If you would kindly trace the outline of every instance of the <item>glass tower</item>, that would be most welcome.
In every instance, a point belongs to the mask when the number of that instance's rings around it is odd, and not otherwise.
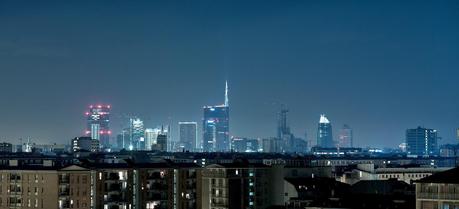
[[[332,127],[330,122],[327,117],[323,114],[320,117],[319,126],[318,124],[317,142],[317,146],[319,147],[330,148],[334,147],[333,137],[332,132]]]
[[[225,103],[222,105],[211,106],[207,106],[203,107],[204,118],[203,119],[203,152],[229,152],[230,150],[229,123],[229,115],[228,92],[228,86],[226,81],[225,94]]]

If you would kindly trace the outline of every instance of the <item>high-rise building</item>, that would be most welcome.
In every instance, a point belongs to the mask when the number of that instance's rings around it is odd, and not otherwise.
[[[168,141],[168,136],[166,134],[162,134],[162,133],[158,135],[156,141],[157,141],[156,144],[154,144],[152,148],[157,151],[164,152],[168,151],[168,145],[167,147]]]
[[[438,133],[436,130],[432,129],[425,128],[418,126],[420,127],[418,127],[414,129],[407,129],[406,132],[406,145],[407,153],[410,155],[432,155],[436,153],[437,151],[437,145]]]
[[[225,103],[222,105],[211,106],[207,106],[203,107],[204,112],[203,127],[203,150],[206,152],[226,152],[230,151],[229,123],[229,114],[228,91],[228,86],[226,82],[225,95]]]
[[[121,133],[117,135],[117,140],[116,138],[117,148],[120,150],[125,149],[129,149],[129,147],[132,143],[131,144],[131,139],[130,128],[124,128],[121,132]]]
[[[189,151],[196,151],[198,147],[197,148],[198,143],[197,138],[197,122],[179,122],[179,138],[180,148]]]
[[[339,147],[353,147],[353,131],[348,124],[344,124],[339,133],[339,137],[338,144]]]
[[[131,142],[133,144],[131,144],[134,150],[145,150],[145,140],[144,136],[145,136],[144,124],[142,120],[138,118],[131,118],[130,120],[130,124]]]
[[[317,140],[317,146],[320,147],[327,148],[334,147],[333,137],[332,132],[332,127],[330,122],[327,117],[323,114],[321,115],[320,116],[320,120],[318,125]]]
[[[85,113],[87,118],[87,128],[85,134],[93,139],[99,140],[102,147],[106,148],[110,147],[109,139],[111,134],[111,129],[110,131],[109,124],[110,120],[109,119],[111,107],[110,105],[89,105],[89,111]]]
[[[291,134],[289,124],[288,126],[287,114],[289,110],[283,105],[282,104],[281,109],[278,114],[278,123],[277,134],[279,139],[285,138],[284,137],[284,135],[289,135]]]
[[[153,145],[155,145],[157,142],[157,138],[160,133],[161,135],[161,129],[157,128],[154,129],[148,128],[146,129],[145,130],[145,146],[146,150],[151,150]]]
[[[294,148],[294,136],[291,132],[289,125],[288,126],[287,114],[289,110],[283,105],[281,105],[281,109],[278,114],[278,124],[277,131],[278,139],[282,142],[281,149],[282,152],[293,152]]]

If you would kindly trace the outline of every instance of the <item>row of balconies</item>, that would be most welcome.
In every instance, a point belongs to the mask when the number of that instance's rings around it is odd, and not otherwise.
[[[431,193],[425,192],[417,193],[416,196],[417,199],[434,199],[451,200],[459,200],[459,190],[458,193],[437,193],[439,192]]]

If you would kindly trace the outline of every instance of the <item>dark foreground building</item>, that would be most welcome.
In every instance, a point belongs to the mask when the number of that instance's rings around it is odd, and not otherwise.
[[[428,177],[422,179],[416,182],[416,209],[454,209],[459,208],[459,168],[455,168],[450,170],[438,173]]]

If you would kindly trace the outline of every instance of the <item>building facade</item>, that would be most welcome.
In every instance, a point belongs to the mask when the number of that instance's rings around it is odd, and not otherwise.
[[[73,152],[83,151],[98,152],[100,146],[99,141],[90,137],[77,137],[73,139],[72,138],[71,144],[72,148],[71,148]]]
[[[406,145],[407,153],[410,155],[433,155],[437,153],[437,142],[438,134],[437,130],[420,127],[418,127],[414,129],[407,129],[406,132]]]
[[[345,124],[344,124],[342,128],[340,130],[338,138],[338,144],[336,144],[340,147],[354,147],[353,140],[353,131],[351,127],[349,125]]]
[[[197,123],[195,122],[179,122],[179,145],[181,150],[192,151],[197,151],[198,149],[197,128]]]
[[[444,171],[422,179],[416,182],[416,209],[452,209],[459,208],[459,168],[455,168],[450,170]]]

